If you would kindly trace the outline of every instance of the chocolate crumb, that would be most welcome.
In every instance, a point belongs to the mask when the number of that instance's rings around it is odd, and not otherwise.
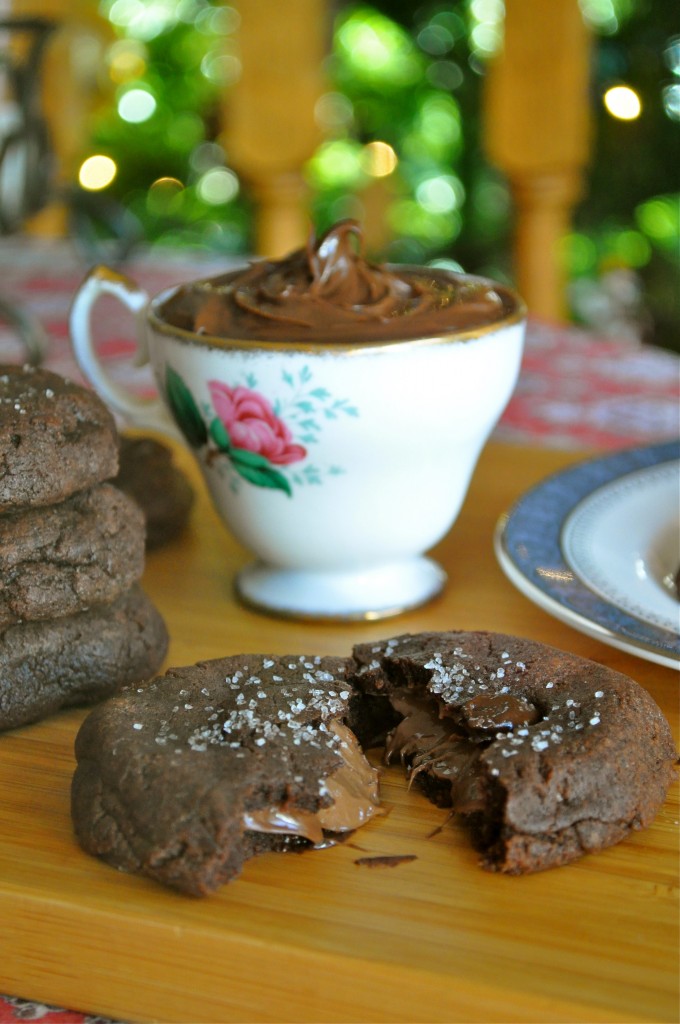
[[[441,833],[447,825],[453,820],[455,816],[455,812],[451,811],[443,821],[428,833],[427,832],[426,838],[429,839],[433,838]]]
[[[362,857],[355,860],[354,863],[359,866],[365,866],[370,868],[379,867],[394,867],[400,864],[416,860],[417,855],[377,855],[373,856]]]

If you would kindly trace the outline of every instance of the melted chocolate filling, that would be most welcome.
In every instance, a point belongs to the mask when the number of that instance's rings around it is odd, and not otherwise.
[[[292,803],[271,806],[244,812],[244,826],[252,831],[303,837],[318,847],[333,844],[327,833],[340,833],[354,830],[364,824],[380,811],[377,773],[366,760],[352,732],[342,723],[333,720],[328,727],[339,739],[338,751],[342,763],[325,781],[325,791],[332,802],[315,812],[306,811]]]
[[[392,707],[403,716],[400,723],[388,734],[384,757],[389,764],[397,755],[408,769],[410,781],[425,775],[423,781],[429,795],[440,805],[451,806],[455,812],[468,815],[481,813],[488,805],[488,780],[480,764],[480,756],[499,732],[510,732],[517,727],[527,726],[539,720],[541,715],[538,709],[526,700],[507,694],[477,695],[456,708],[441,707],[436,698],[416,695],[411,689],[403,688],[391,692],[389,699]]]

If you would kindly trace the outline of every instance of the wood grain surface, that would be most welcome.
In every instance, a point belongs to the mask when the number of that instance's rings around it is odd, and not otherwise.
[[[465,831],[406,784],[400,768],[389,768],[382,777],[386,813],[338,847],[296,855],[267,854],[249,862],[240,878],[204,901],[181,897],[147,880],[119,873],[82,853],[74,841],[68,810],[74,736],[85,712],[75,710],[0,737],[0,991],[123,1019],[192,1022],[320,1021],[519,1022],[661,1022],[678,1020],[678,788],[676,784],[653,826],[609,850],[555,870],[516,879],[480,870]],[[167,620],[172,638],[168,666],[239,652],[347,653],[354,642],[425,629],[493,629],[531,637],[603,662],[636,678],[661,704],[678,738],[678,674],[610,648],[554,620],[517,592],[499,569],[492,550],[492,532],[499,515],[529,486],[577,456],[491,444],[484,453],[460,519],[435,553],[450,573],[449,587],[440,599],[417,612],[373,624],[325,625],[279,621],[239,607],[231,594],[232,575],[248,559],[222,528],[197,481],[198,501],[189,531],[180,541],[148,556],[144,584]],[[356,861],[378,855],[410,858],[390,867],[368,867]]]

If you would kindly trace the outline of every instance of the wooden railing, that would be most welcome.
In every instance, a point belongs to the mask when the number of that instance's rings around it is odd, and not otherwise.
[[[573,210],[581,195],[590,145],[589,89],[590,69],[590,40],[577,0],[507,0],[503,49],[489,67],[484,116],[484,136],[489,159],[506,174],[511,187],[515,211],[515,239],[514,268],[517,285],[532,313],[553,319],[565,317],[566,295],[561,242],[570,229]]]

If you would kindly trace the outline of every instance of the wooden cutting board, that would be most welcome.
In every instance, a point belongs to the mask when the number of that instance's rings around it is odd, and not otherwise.
[[[400,768],[389,768],[382,779],[387,815],[373,821],[342,846],[298,855],[265,855],[248,863],[241,877],[204,901],[183,897],[143,879],[124,875],[82,853],[73,839],[68,812],[73,738],[85,712],[68,712],[0,737],[0,991],[129,1020],[249,1022],[262,1021],[661,1022],[678,1020],[678,784],[652,827],[611,849],[560,869],[514,879],[481,871],[464,830],[405,783]],[[528,486],[576,458],[572,455],[491,445],[484,454],[459,521],[435,553],[451,574],[446,594],[425,609],[384,622],[335,626],[278,621],[241,608],[233,599],[230,581],[248,556],[225,534],[201,488],[191,527],[182,540],[148,557],[144,585],[166,618],[172,637],[168,665],[239,652],[348,653],[353,642],[424,629],[485,628],[525,635],[592,658],[630,674],[651,691],[678,735],[678,677],[674,672],[627,655],[577,633],[534,606],[511,586],[494,560],[491,535],[498,517]],[[393,868],[358,866],[360,857],[384,854],[414,857]]]

